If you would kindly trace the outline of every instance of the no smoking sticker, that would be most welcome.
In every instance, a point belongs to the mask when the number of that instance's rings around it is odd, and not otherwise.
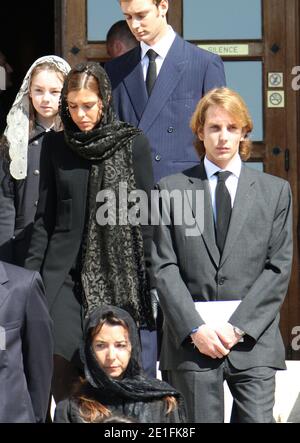
[[[285,106],[285,100],[284,91],[268,91],[268,107],[271,108],[284,108]]]

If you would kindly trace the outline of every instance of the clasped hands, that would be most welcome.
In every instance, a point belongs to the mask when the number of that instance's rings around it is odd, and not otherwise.
[[[228,355],[232,347],[239,342],[241,336],[235,332],[233,327],[230,323],[226,323],[216,329],[210,327],[206,324],[201,325],[195,333],[191,334],[191,338],[193,343],[198,349],[201,353],[206,355],[214,359],[218,358],[222,358],[227,355]]]

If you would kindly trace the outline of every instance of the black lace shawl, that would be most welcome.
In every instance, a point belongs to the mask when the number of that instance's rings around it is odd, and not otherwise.
[[[90,395],[94,390],[96,396],[101,400],[101,398],[118,398],[127,401],[148,401],[161,399],[167,396],[174,396],[182,408],[182,397],[175,389],[165,382],[156,379],[152,379],[144,375],[141,364],[141,352],[138,332],[135,323],[130,315],[122,309],[112,306],[104,306],[95,310],[90,316],[85,329],[85,337],[84,344],[80,350],[81,359],[84,365],[85,377],[91,386]],[[131,358],[124,376],[121,380],[111,379],[100,367],[93,351],[89,331],[96,326],[107,313],[113,313],[115,317],[119,318],[125,321],[129,328],[129,336],[132,348]],[[95,389],[99,392],[97,396]]]
[[[147,279],[141,226],[119,223],[123,211],[117,210],[115,224],[98,225],[96,217],[100,204],[96,202],[97,193],[102,190],[109,190],[113,192],[116,198],[116,208],[119,208],[120,199],[119,190],[119,183],[126,184],[128,193],[136,189],[133,167],[132,145],[134,138],[142,132],[127,123],[117,120],[112,107],[112,94],[110,82],[104,69],[98,63],[86,63],[75,66],[68,75],[63,87],[60,111],[61,117],[65,130],[65,140],[69,147],[80,156],[91,161],[86,220],[79,266],[84,297],[84,304],[88,314],[95,308],[104,304],[109,304],[119,306],[127,310],[132,315],[138,326],[147,325],[149,329],[154,329],[154,324],[150,304],[149,289]],[[80,131],[71,118],[66,99],[68,88],[68,83],[74,72],[85,72],[93,76],[98,80],[103,107],[101,121],[93,130],[86,132]],[[126,201],[128,214],[134,204]]]

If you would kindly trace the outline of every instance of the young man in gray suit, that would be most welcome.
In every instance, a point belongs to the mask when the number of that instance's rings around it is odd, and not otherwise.
[[[154,178],[156,182],[162,177],[185,169],[190,166],[197,164],[197,157],[193,147],[193,135],[189,127],[189,120],[196,105],[203,94],[212,88],[225,85],[225,77],[223,64],[220,57],[207,51],[203,50],[181,38],[167,23],[167,15],[169,4],[168,0],[120,0],[120,5],[130,29],[140,44],[135,48],[124,55],[113,60],[104,66],[112,82],[113,96],[115,109],[120,119],[141,129],[149,140],[152,154]],[[155,376],[155,370],[150,368],[155,366],[156,359],[154,343],[154,338],[147,343],[147,337],[144,333],[142,337],[144,365],[149,376]]]
[[[285,369],[285,352],[279,329],[279,312],[288,288],[292,258],[292,207],[290,186],[287,181],[246,167],[241,161],[250,157],[251,143],[248,136],[252,129],[252,122],[245,104],[238,94],[226,88],[218,88],[207,93],[198,104],[191,121],[191,127],[197,138],[195,145],[198,153],[202,158],[200,164],[181,173],[162,179],[159,184],[161,213],[165,222],[154,227],[153,263],[156,285],[165,320],[160,367],[169,383],[181,391],[185,398],[189,422],[222,422],[224,418],[224,402],[223,381],[227,380],[233,399],[231,422],[272,422],[276,369]],[[175,189],[178,198],[168,198]]]

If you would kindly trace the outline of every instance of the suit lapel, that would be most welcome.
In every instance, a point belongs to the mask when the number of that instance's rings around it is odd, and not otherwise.
[[[138,119],[141,120],[144,110],[147,104],[148,98],[147,92],[143,75],[142,67],[140,61],[140,45],[135,50],[131,51],[128,56],[127,65],[124,69],[129,74],[124,77],[124,84]]]
[[[220,263],[220,267],[222,266],[228,257],[235,242],[240,232],[243,228],[243,226],[247,218],[255,199],[255,181],[252,177],[251,170],[243,166],[241,172],[240,177],[238,183],[237,191],[231,216],[231,218],[225,243],[223,252]]]
[[[8,277],[3,264],[0,260],[0,309],[2,305],[7,298],[9,294],[9,292],[4,286],[4,282],[5,284],[8,280]]]
[[[207,250],[216,267],[220,266],[219,265],[220,259],[220,254],[216,244],[214,223],[210,189],[208,180],[206,175],[203,160],[200,165],[192,169],[193,173],[188,178],[191,187],[193,191],[201,190],[204,191],[204,228],[202,231],[199,227],[201,234],[202,238],[205,244]],[[194,198],[191,202],[189,198],[189,202],[195,219],[197,224],[196,209],[196,203]]]
[[[176,87],[184,72],[187,62],[185,59],[184,40],[177,36],[176,36],[174,41],[161,68],[150,97],[145,108],[139,124],[139,127],[146,133],[151,126],[153,122],[157,117],[164,106],[169,97]]]

